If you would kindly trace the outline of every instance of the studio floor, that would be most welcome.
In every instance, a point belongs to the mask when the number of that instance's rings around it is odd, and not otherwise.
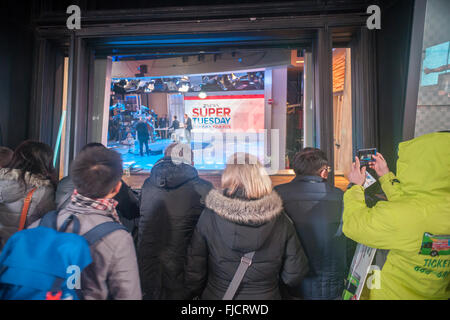
[[[122,156],[125,173],[124,178],[125,182],[135,189],[140,189],[146,179],[149,175],[151,170],[155,163],[163,157],[163,153],[166,147],[170,145],[173,141],[170,139],[160,139],[153,143],[149,143],[149,148],[154,154],[141,156],[139,153],[139,146],[137,142],[133,148],[126,145],[115,142],[108,143],[108,147],[120,153]],[[214,164],[214,157],[208,157],[214,147],[207,143],[197,143],[193,142],[191,146],[194,152],[194,159],[195,167],[199,170],[199,174],[202,178],[211,182],[216,188],[220,187],[221,172],[224,168],[226,164]],[[275,175],[271,175],[271,179],[274,186],[281,184],[290,182],[295,176],[288,169],[283,172]],[[345,191],[349,181],[343,176],[335,176],[335,186]],[[229,145],[225,154],[231,153],[236,150]],[[255,146],[246,146],[250,150],[255,150]]]
[[[260,160],[264,158],[264,145],[256,138],[248,140],[243,140],[242,143],[236,143],[234,139],[229,141],[225,140],[219,145],[209,138],[204,135],[197,136],[201,139],[195,139],[194,133],[191,145],[193,151],[194,165],[198,170],[221,170],[225,169],[226,159],[236,152],[247,152],[257,156]],[[150,155],[145,154],[145,147],[143,156],[140,155],[139,145],[138,141],[134,141],[130,146],[119,142],[109,142],[107,147],[118,152],[122,155],[123,165],[125,171],[130,171],[130,173],[140,173],[149,172],[158,160],[162,158],[164,151],[173,141],[172,139],[158,139],[154,142],[148,144],[150,151]]]

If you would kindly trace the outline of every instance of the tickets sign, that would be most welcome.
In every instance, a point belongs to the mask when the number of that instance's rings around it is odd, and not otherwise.
[[[228,131],[239,132],[251,130],[264,130],[264,94],[240,94],[236,95],[224,94],[216,94],[209,94],[206,98],[201,98],[197,96],[185,96],[184,101],[185,111],[192,120],[193,130],[199,132],[213,129],[221,131]]]

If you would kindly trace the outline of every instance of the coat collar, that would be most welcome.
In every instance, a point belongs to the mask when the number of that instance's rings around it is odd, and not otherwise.
[[[306,175],[302,176],[296,176],[294,179],[294,181],[299,181],[315,183],[326,182],[326,180],[319,176],[315,176]]]
[[[212,210],[224,219],[237,223],[257,225],[263,224],[272,220],[282,212],[283,208],[282,201],[278,194],[274,191],[270,194],[262,198],[255,200],[245,200],[237,198],[231,198],[227,197],[217,190],[213,189],[208,194],[206,198],[206,207]]]

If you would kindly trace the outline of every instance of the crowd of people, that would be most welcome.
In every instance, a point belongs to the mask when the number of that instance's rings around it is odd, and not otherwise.
[[[294,156],[292,163],[296,176],[291,182],[273,188],[271,180],[256,157],[245,153],[236,153],[229,160],[221,178],[221,187],[217,189],[209,182],[199,177],[189,145],[175,142],[165,149],[164,155],[153,167],[139,195],[122,180],[123,170],[120,154],[97,143],[87,144],[72,162],[69,175],[58,182],[52,163],[53,151],[47,144],[26,140],[14,150],[0,147],[0,251],[13,235],[19,233],[24,203],[31,193],[31,203],[22,227],[30,231],[40,225],[46,213],[57,209],[57,227],[69,232],[84,234],[106,222],[120,223],[127,228],[112,232],[90,247],[92,262],[82,271],[80,296],[84,299],[248,299],[340,299],[357,242],[376,248],[390,250],[381,274],[381,287],[371,291],[370,299],[450,299],[449,279],[450,263],[444,256],[427,256],[420,252],[424,233],[440,238],[450,235],[449,132],[426,135],[400,144],[397,176],[390,171],[382,155],[378,153],[369,166],[375,172],[387,199],[367,206],[364,188],[366,167],[361,167],[357,157],[349,175],[350,185],[345,193],[326,182],[331,168],[324,152],[315,148],[305,148]],[[11,289],[0,286],[0,299],[16,298]],[[443,260],[435,266],[423,262],[433,258]],[[234,281],[244,263],[246,267],[239,282]]]

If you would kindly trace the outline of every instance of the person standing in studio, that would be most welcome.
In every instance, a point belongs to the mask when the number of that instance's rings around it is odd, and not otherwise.
[[[144,122],[143,118],[140,118],[140,119],[136,127],[137,134],[140,148],[140,155],[144,157],[143,150],[145,144],[146,154],[149,155],[149,150],[148,145],[149,135],[148,128],[146,122]]]
[[[177,116],[175,115],[174,114],[172,125],[168,128],[170,131],[170,135],[173,140],[173,136],[171,135],[175,134],[176,134],[176,130],[178,130],[180,126],[180,122],[177,120]],[[176,135],[175,135],[175,139],[176,139]]]
[[[186,114],[184,115],[185,123],[184,121],[185,131],[185,136],[188,144],[190,144],[191,140],[192,121],[192,119]]]
[[[166,137],[166,133],[165,128],[166,130],[167,122],[166,115],[165,115],[161,117],[160,117],[158,122],[158,126],[160,130],[160,135],[162,139],[165,139]]]

